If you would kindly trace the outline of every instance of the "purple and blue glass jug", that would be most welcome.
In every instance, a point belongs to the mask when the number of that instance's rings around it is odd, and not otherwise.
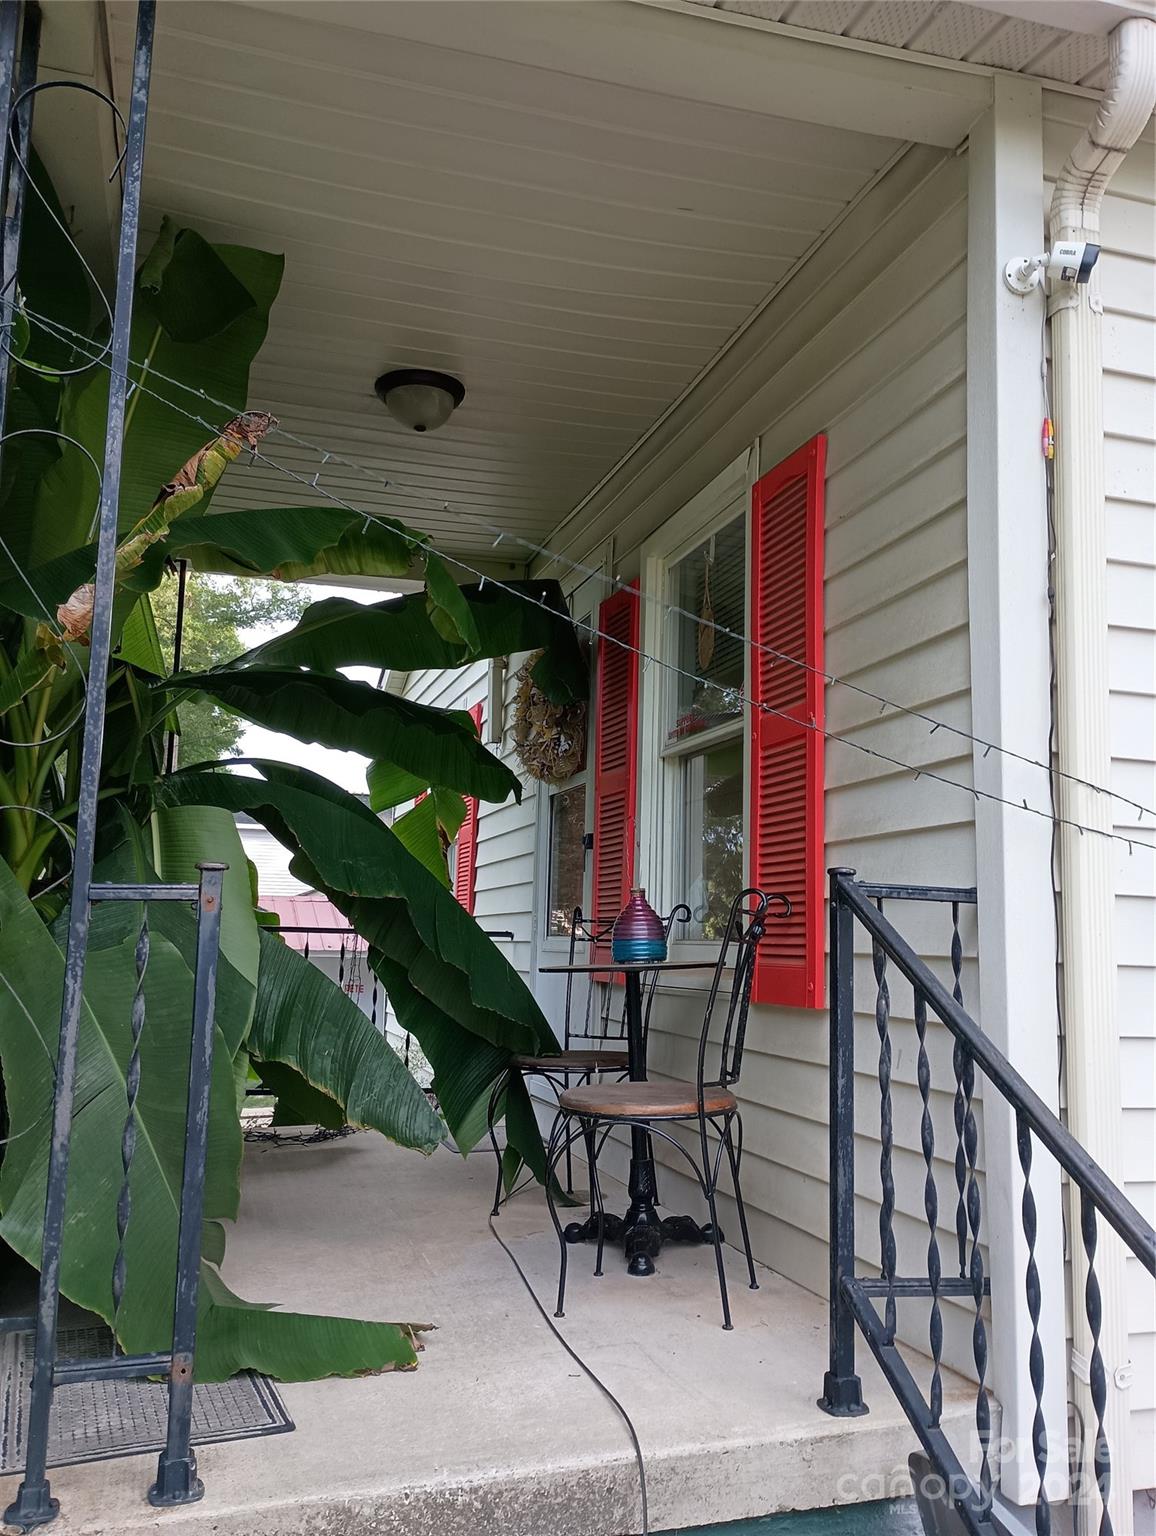
[[[647,901],[644,888],[632,888],[630,899],[614,924],[611,947],[613,960],[624,963],[636,963],[650,961],[661,962],[667,958],[667,941],[661,920]]]

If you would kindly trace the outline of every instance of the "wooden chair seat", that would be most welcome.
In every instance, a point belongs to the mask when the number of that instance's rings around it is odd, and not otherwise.
[[[565,1090],[559,1097],[559,1109],[578,1115],[610,1120],[620,1118],[643,1119],[675,1119],[696,1117],[699,1112],[699,1094],[696,1084],[682,1081],[628,1081],[616,1083],[595,1083]],[[727,1088],[707,1085],[703,1090],[705,1112],[708,1116],[732,1113],[738,1107],[736,1098]]]
[[[628,1054],[625,1050],[574,1049],[553,1054],[545,1054],[537,1056],[515,1056],[511,1062],[515,1068],[528,1073],[570,1071],[583,1072],[598,1069],[610,1071],[626,1071],[628,1067]]]

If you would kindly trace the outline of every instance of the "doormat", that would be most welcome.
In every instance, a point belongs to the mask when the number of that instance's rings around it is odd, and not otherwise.
[[[142,1380],[102,1380],[64,1384],[55,1390],[49,1434],[48,1465],[60,1466],[153,1452],[164,1447],[167,1429],[168,1391],[166,1382]],[[192,1441],[194,1445],[235,1440],[287,1432],[295,1429],[278,1389],[269,1379],[249,1371],[224,1382],[193,1385]],[[23,1470],[26,1458],[27,1415],[36,1334],[23,1330],[0,1336],[0,1474]],[[61,1329],[58,1335],[58,1358],[65,1360],[108,1358],[113,1352],[112,1334],[101,1326]]]

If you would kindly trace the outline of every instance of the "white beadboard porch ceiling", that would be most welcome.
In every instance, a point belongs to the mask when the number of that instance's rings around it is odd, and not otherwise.
[[[1096,8],[1085,0],[1066,0],[1072,28],[1088,26],[1089,30],[1073,30],[1048,23],[1064,10],[1054,4],[1046,8],[1048,20],[1037,14],[1045,9],[1038,0],[1032,5],[1006,8],[1021,14],[1005,14],[998,7],[998,0],[984,7],[961,0],[693,0],[711,8],[795,27],[943,58],[974,63],[1098,89],[1106,82],[1108,49],[1106,31],[1129,7],[1103,7],[1105,18],[1096,31],[1090,30]]]
[[[453,550],[489,554],[494,539],[481,520],[541,540],[637,440],[902,146],[897,141],[629,87],[502,58],[502,31],[523,7],[471,3],[471,49],[455,46],[454,5],[434,6],[447,20],[437,44],[387,33],[410,0],[377,7],[325,0],[274,11],[237,0],[163,0],[159,12],[144,191],[149,233],[166,211],[216,240],[249,243],[286,254],[286,276],[267,342],[254,371],[251,399],[315,441],[429,493],[433,508],[328,464],[323,483],[360,506],[405,517]],[[395,426],[373,394],[373,379],[389,366],[438,367],[462,377],[467,400],[438,434],[422,439]],[[305,503],[318,497],[262,467],[236,467],[216,507]],[[115,70],[124,97],[134,6],[109,6]],[[268,451],[308,476],[319,464],[278,437]],[[477,47],[478,14],[489,10],[494,31]]]

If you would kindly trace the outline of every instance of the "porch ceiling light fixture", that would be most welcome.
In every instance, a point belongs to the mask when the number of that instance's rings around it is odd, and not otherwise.
[[[411,430],[422,433],[438,429],[446,422],[465,397],[465,388],[459,380],[445,373],[421,368],[404,368],[387,371],[375,381],[375,391],[395,420]]]

